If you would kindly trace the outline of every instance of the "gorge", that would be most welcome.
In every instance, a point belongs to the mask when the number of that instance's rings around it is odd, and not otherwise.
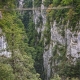
[[[79,80],[80,78],[80,2],[79,0],[73,1],[75,0],[49,0],[51,1],[45,0],[17,0],[16,3],[18,8],[33,8],[33,9],[34,10],[18,11],[11,11],[13,12],[7,11],[0,12],[0,55],[1,55],[0,59],[2,59],[3,55],[7,57],[9,62],[7,62],[8,66],[10,65],[12,70],[11,74],[15,76],[13,79],[14,80]],[[9,8],[13,8],[17,7],[12,4],[15,3],[15,0],[11,0],[14,2],[10,2],[10,0],[2,2],[1,0],[2,6],[0,6],[1,9],[5,4],[7,4]],[[71,6],[74,8],[58,9],[49,9],[47,8],[57,7],[61,7],[61,6],[65,7],[66,6]],[[4,58],[4,60],[0,62],[1,64],[6,63]],[[38,8],[39,7],[42,9],[38,10],[37,9],[35,10],[34,8]],[[11,60],[9,55],[13,56]],[[8,80],[13,80],[11,79],[5,79]],[[2,34],[5,33],[4,35]],[[4,50],[5,48],[5,52]]]

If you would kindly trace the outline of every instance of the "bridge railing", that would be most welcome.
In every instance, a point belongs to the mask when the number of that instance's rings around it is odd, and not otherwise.
[[[50,9],[55,10],[62,9],[73,8],[72,6],[61,6],[57,7],[47,8],[36,7],[38,8],[22,8],[10,9],[6,8],[8,9],[0,9],[0,11],[6,11],[15,10],[19,11],[32,10],[45,10]]]

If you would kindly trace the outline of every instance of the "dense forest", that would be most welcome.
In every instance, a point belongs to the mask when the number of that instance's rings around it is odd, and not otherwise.
[[[44,19],[43,18],[41,13],[39,17],[38,15],[39,21],[36,22],[38,23],[35,23],[34,16],[37,10],[32,11],[32,10],[21,11],[13,10],[19,7],[19,1],[21,0],[0,0],[0,9],[5,9],[0,11],[0,38],[3,37],[5,37],[7,44],[7,46],[6,51],[11,53],[10,56],[10,57],[3,55],[0,56],[0,80],[80,80],[80,58],[79,56],[73,64],[73,56],[72,58],[70,54],[68,59],[66,56],[67,52],[67,45],[65,36],[66,31],[64,31],[68,28],[72,32],[79,32],[80,30],[80,0],[22,0],[24,4],[22,7],[25,8],[41,7],[41,3],[42,4],[47,8],[45,11],[43,9],[45,16],[46,14],[46,23],[44,24],[43,22]],[[48,61],[50,62],[50,74],[49,78],[46,78],[47,74],[47,70],[45,70],[44,64],[44,60],[43,56],[47,50],[48,50],[52,40],[51,39],[51,30],[52,30],[51,26],[52,26],[54,21],[56,21],[56,23],[58,26],[58,31],[61,28],[61,32],[60,30],[59,32],[63,39],[64,37],[65,39],[65,45],[63,45],[57,41],[56,40],[56,44],[54,43],[55,46],[52,49],[52,55],[49,59]],[[48,9],[49,8],[56,7],[60,7],[61,6],[70,6],[70,8],[66,9],[62,9],[56,10]],[[41,30],[43,26],[43,25],[45,25],[45,28],[43,32],[42,31],[38,32],[37,30],[38,26]],[[5,50],[0,48],[0,54]],[[61,26],[59,25],[64,25],[63,27],[59,27]],[[66,26],[67,22],[68,24],[68,26]],[[39,9],[40,13],[42,12]],[[48,49],[45,47],[48,46]],[[77,53],[80,54],[80,52]],[[2,29],[2,34],[1,32]],[[75,35],[76,37],[76,34]]]
[[[16,1],[14,0],[0,0],[0,7],[1,9],[5,7],[5,8],[9,10],[10,11],[1,11],[2,13],[2,19],[0,19],[0,28],[2,28],[2,32],[3,30],[2,34],[0,34],[1,35],[3,35],[5,32],[6,39],[8,44],[7,48],[8,49],[6,50],[11,52],[11,57],[8,58],[4,56],[0,56],[0,80],[40,80],[39,76],[38,72],[37,74],[34,68],[34,59],[32,55],[35,55],[36,53],[35,49],[34,48],[34,47],[29,46],[28,42],[29,40],[28,35],[27,37],[26,31],[24,27],[24,23],[23,25],[21,18],[20,17],[20,12],[16,11],[11,11],[8,9],[16,8],[15,3],[16,5]]]

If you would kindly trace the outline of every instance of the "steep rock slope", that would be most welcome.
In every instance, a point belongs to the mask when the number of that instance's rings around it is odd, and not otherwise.
[[[79,15],[79,4],[75,3],[76,4],[76,8],[73,4],[74,9],[73,7],[73,9],[53,10],[43,10],[44,8],[45,7],[43,3],[46,3],[48,8],[48,6],[49,4],[49,7],[53,7],[53,5],[57,6],[60,4],[60,0],[59,3],[55,1],[55,3],[53,2],[53,4],[52,3],[52,2],[47,2],[47,0],[43,1],[42,0],[41,8],[42,10],[34,10],[34,14],[33,14],[34,16],[35,28],[39,34],[40,32],[41,34],[41,39],[44,39],[44,45],[43,62],[44,66],[45,80],[50,80],[51,75],[52,75],[56,74],[58,70],[57,65],[59,65],[63,63],[61,62],[65,62],[66,65],[66,63],[75,64],[76,62],[76,60],[80,58],[80,38],[79,40],[80,34],[80,29],[79,31],[80,23],[80,17],[79,19],[77,18]],[[62,5],[66,4],[65,7],[68,3],[70,5],[72,2],[71,1],[67,3],[65,2],[68,2],[63,0],[64,4]],[[75,18],[74,16],[75,14]],[[76,18],[76,22],[75,20]],[[42,19],[42,23],[41,21]],[[73,3],[74,5],[74,2]],[[39,25],[40,24],[42,25]],[[54,68],[55,67],[57,68]]]

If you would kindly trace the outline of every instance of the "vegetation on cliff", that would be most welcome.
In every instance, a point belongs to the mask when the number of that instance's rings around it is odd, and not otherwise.
[[[51,39],[51,27],[53,23],[53,22],[55,19],[58,25],[62,24],[65,25],[62,29],[64,30],[60,32],[60,33],[64,38],[65,36],[64,28],[65,29],[66,27],[66,24],[69,20],[69,25],[67,28],[68,28],[72,31],[76,31],[79,30],[80,32],[80,29],[78,25],[80,24],[80,0],[45,0],[43,3],[46,7],[51,8],[51,7],[68,6],[72,6],[72,8],[68,9],[50,10],[47,9],[46,12],[46,23],[45,25],[46,27],[43,33],[44,37],[41,40],[41,31],[39,34],[36,29],[35,30],[35,24],[33,20],[33,11],[23,11],[20,15],[19,11],[13,11],[15,10],[9,11],[12,8],[16,8],[15,4],[16,5],[18,5],[18,2],[15,0],[0,0],[0,8],[7,9],[9,10],[7,11],[1,11],[2,15],[2,19],[0,19],[0,28],[2,28],[3,32],[4,33],[0,35],[3,35],[5,33],[7,43],[8,43],[7,47],[7,51],[9,51],[12,53],[10,58],[6,58],[5,56],[0,56],[0,79],[3,80],[41,80],[39,77],[43,78],[41,79],[44,80],[44,72],[45,74],[43,67],[43,56],[44,48],[46,45],[50,45]],[[54,67],[52,65],[51,68],[52,71],[54,68],[55,75],[52,72],[51,75],[51,80],[59,80],[63,79],[70,80],[76,80],[80,79],[80,59],[77,59],[77,61],[75,64],[71,64],[70,59],[69,61],[66,57],[66,43],[64,46],[58,43],[53,48],[53,57],[51,57],[51,66],[54,62]],[[24,0],[24,4],[25,3],[23,7],[33,7],[33,3],[32,0]],[[34,6],[36,7],[40,7],[41,5],[41,1],[43,0],[34,0]],[[42,21],[42,17],[40,17],[40,22],[36,24],[38,25],[36,27],[40,27],[41,28],[43,23]],[[45,45],[44,44],[44,38],[46,38]],[[60,65],[56,65],[56,60],[59,64]],[[62,55],[57,54],[58,52]],[[77,28],[75,27],[78,26]],[[39,75],[40,73],[40,76]]]
[[[72,8],[68,9],[52,10],[53,9],[49,10],[51,9],[47,10],[49,9],[46,10],[47,14],[48,22],[45,24],[52,23],[53,25],[54,20],[57,22],[58,26],[59,29],[59,25],[64,25],[64,27],[63,27],[61,32],[60,33],[64,38],[65,36],[65,32],[63,31],[67,28],[70,29],[72,32],[76,31],[80,31],[80,30],[79,26],[80,27],[79,23],[80,19],[80,0],[55,0],[51,1],[53,0],[47,1],[49,0],[45,0],[44,3],[44,5],[50,8],[54,7],[57,6],[55,7],[66,6],[72,6]],[[50,80],[61,80],[61,78],[64,79],[64,78],[68,80],[76,80],[80,79],[79,74],[80,76],[80,62],[79,64],[80,59],[77,59],[77,63],[76,61],[75,65],[70,62],[71,61],[69,58],[69,61],[66,57],[66,50],[67,48],[66,45],[67,47],[66,43],[64,47],[63,45],[57,43],[53,49],[53,57],[51,59],[52,62],[50,63],[54,63],[54,66],[52,66],[52,70],[54,70],[54,72],[51,76],[55,78],[53,79]],[[45,33],[48,32],[47,35],[48,37],[50,31],[48,30],[52,27],[47,25],[45,25],[49,28],[48,29],[46,32],[46,29],[45,28],[44,34],[47,34]],[[69,20],[69,22],[68,27],[66,27],[66,25]],[[46,38],[46,35],[44,35],[46,39],[48,38],[48,40],[50,40],[49,37]],[[54,74],[57,74],[60,75],[55,77]],[[48,45],[49,43],[50,45],[50,41],[47,41],[49,42]],[[58,53],[59,51],[60,55]],[[71,56],[70,57],[71,59]],[[60,65],[57,65],[58,64]]]

